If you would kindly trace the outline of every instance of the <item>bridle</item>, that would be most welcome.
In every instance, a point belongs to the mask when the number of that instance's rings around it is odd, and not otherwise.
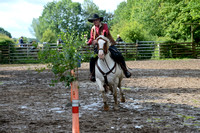
[[[100,39],[104,40],[106,42],[103,44],[103,48],[99,48],[99,43],[98,43],[97,44],[97,50],[99,53],[99,50],[103,50],[105,56],[108,52],[107,40],[103,39],[104,38],[98,38],[97,41],[98,42],[99,40]]]
[[[108,85],[108,83],[107,74],[108,76],[111,72],[114,73],[116,72],[116,70],[115,68],[115,72],[112,72],[116,66],[116,61],[114,65],[111,69],[110,69],[106,60],[105,58],[104,61],[106,64],[109,70],[107,73],[103,72],[101,68],[99,66],[97,62],[96,61],[96,65],[98,69],[102,74],[104,78],[105,84]],[[105,39],[101,38],[100,37],[97,41],[100,39],[103,39],[105,42],[103,48],[99,48],[99,44],[97,44],[97,50],[99,53],[99,50],[103,50],[105,56],[108,52],[108,50],[107,46],[108,48],[107,44],[106,46],[107,42]]]

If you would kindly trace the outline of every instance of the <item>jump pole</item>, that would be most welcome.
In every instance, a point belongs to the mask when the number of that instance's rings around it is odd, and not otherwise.
[[[72,109],[72,133],[77,133],[81,132],[79,130],[79,101],[78,86],[78,81],[73,81],[71,84],[71,93]],[[74,70],[71,70],[71,73],[74,77],[75,75]]]

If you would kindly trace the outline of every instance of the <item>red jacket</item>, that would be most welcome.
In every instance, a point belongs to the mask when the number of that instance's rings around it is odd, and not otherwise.
[[[90,40],[89,38],[88,44],[91,45],[93,40],[95,40],[99,35],[103,35],[107,37],[108,37],[108,38],[114,46],[115,42],[116,43],[113,39],[109,31],[107,24],[103,23],[100,23],[99,27],[97,26],[93,26],[91,29],[90,36]]]

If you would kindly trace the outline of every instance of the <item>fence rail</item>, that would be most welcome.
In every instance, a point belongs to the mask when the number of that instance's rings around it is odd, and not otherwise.
[[[151,41],[138,41],[135,43],[118,43],[115,45],[118,49],[123,55],[126,59],[140,60],[145,59],[152,59],[171,58],[200,58],[200,45],[195,44],[190,42],[172,43],[167,43]],[[23,47],[16,47],[15,45],[3,46],[0,47],[0,61],[5,60],[9,61],[9,63],[15,63],[17,62],[22,63],[27,62],[27,61],[31,63],[39,61],[38,60],[38,53],[39,51],[44,49],[45,45],[36,48],[33,46],[29,44],[24,44]],[[83,54],[87,54],[87,49],[93,50],[93,48],[89,46],[87,46],[79,50]],[[50,48],[60,50],[62,50],[62,46],[58,48],[56,44],[50,44]]]

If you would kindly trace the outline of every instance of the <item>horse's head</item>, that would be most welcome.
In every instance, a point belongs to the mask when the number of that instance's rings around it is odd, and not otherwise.
[[[109,47],[111,44],[108,38],[102,35],[100,35],[97,39],[98,44],[97,42],[98,57],[101,59],[104,59],[105,56],[108,52]]]

